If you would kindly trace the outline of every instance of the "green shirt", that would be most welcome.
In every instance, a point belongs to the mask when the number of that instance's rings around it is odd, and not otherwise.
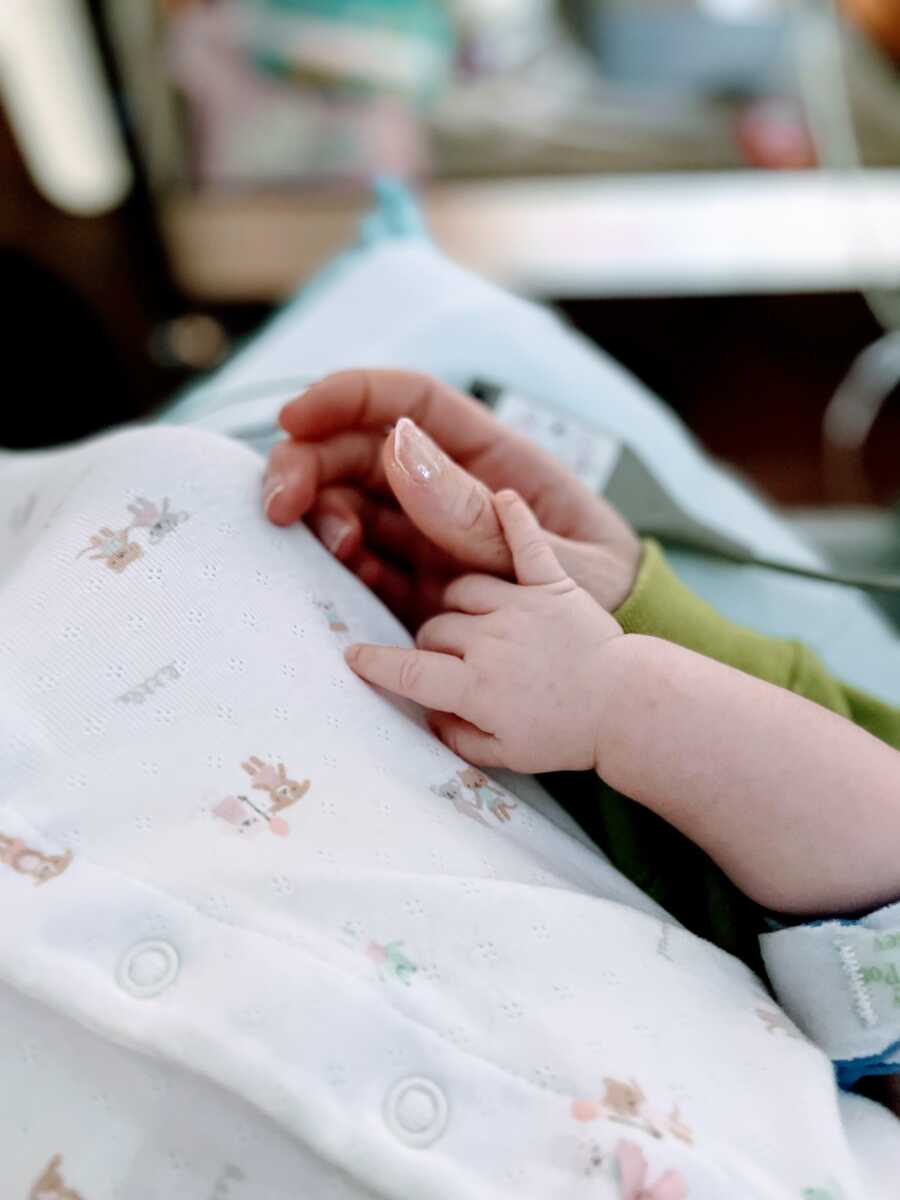
[[[763,975],[757,938],[766,928],[766,912],[742,894],[702,850],[658,816],[610,788],[592,772],[550,774],[541,780],[572,814],[619,869],[688,928],[743,959]],[[817,656],[799,641],[771,638],[732,623],[694,593],[671,571],[657,543],[647,540],[635,587],[615,615],[625,633],[639,633],[664,638],[806,697],[845,717],[900,750],[900,710],[834,678]]]

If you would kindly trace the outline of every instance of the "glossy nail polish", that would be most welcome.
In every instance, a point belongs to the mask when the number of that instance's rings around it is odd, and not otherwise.
[[[408,418],[404,417],[397,422],[394,432],[394,457],[399,467],[409,476],[419,482],[426,483],[431,481],[443,471],[447,463],[446,457],[434,442]]]

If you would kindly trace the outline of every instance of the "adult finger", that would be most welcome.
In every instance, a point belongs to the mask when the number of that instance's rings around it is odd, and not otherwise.
[[[489,575],[472,574],[459,577],[451,582],[445,589],[443,595],[443,608],[473,615],[485,615],[495,611],[510,600],[515,593],[516,585]]]
[[[345,563],[364,545],[374,552],[388,556],[398,563],[410,565],[418,570],[445,574],[453,567],[446,555],[425,538],[402,511],[393,505],[358,488],[338,486],[323,489],[306,518],[307,523],[333,555]]]
[[[425,707],[442,711],[457,711],[462,707],[469,682],[470,671],[460,658],[433,652],[365,644],[356,644],[346,649],[345,656],[351,668],[362,678],[374,685],[418,703]]]
[[[384,473],[396,500],[414,525],[428,540],[462,564],[489,572],[512,574],[512,558],[493,504],[492,494],[488,487],[443,452],[434,441],[408,418],[402,418],[385,444],[382,455]]]
[[[364,430],[383,433],[403,416],[408,416],[426,429],[453,457],[462,458],[480,451],[493,442],[500,428],[485,407],[470,397],[428,375],[404,370],[348,370],[335,373],[318,382],[283,407],[279,419],[283,429],[294,437],[306,440],[321,440],[350,429]]]
[[[429,725],[438,738],[450,749],[462,758],[472,763],[489,767],[499,767],[504,765],[500,744],[494,736],[481,730],[476,726],[452,713],[430,713],[428,719]]]
[[[493,491],[513,486],[536,511],[543,527],[563,536],[616,548],[629,560],[639,557],[639,542],[629,524],[609,505],[542,448],[500,423],[488,409],[468,396],[429,376],[399,370],[357,370],[338,372],[317,383],[283,408],[281,418],[284,428],[298,438],[316,441],[353,428],[383,436],[403,415],[411,418],[457,461]]]
[[[337,482],[357,482],[372,491],[387,491],[381,454],[384,438],[361,431],[349,431],[321,443],[302,443],[285,440],[277,444],[272,450],[264,479],[263,498],[267,515],[275,524],[286,525],[296,521],[311,509],[321,489]]]
[[[345,563],[348,569],[385,604],[410,632],[415,633],[425,620],[444,610],[442,600],[445,577],[422,574],[410,574],[378,556],[364,546]]]
[[[425,622],[418,631],[416,638],[416,644],[419,649],[450,654],[463,658],[474,634],[473,618],[459,613],[442,613]]]
[[[363,546],[345,565],[368,588],[406,625],[415,617],[418,601],[418,589],[415,580],[406,573],[372,553]]]
[[[504,490],[495,497],[495,507],[512,555],[518,580],[521,585],[543,585],[565,582],[568,577],[560,564],[536,518],[522,498],[512,491]]]
[[[412,619],[416,628],[420,621],[418,600],[422,589],[414,578],[395,563],[386,561],[370,549],[365,537],[365,525],[372,519],[368,510],[375,505],[364,493],[352,488],[326,488],[305,520],[326,548],[367,586],[406,624]]]
[[[306,517],[306,522],[326,548],[339,560],[346,563],[362,548],[365,538],[364,515],[367,498],[360,490],[349,487],[333,487],[322,490]]]

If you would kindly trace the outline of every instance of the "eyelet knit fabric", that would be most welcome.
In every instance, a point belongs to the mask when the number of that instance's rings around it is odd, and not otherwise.
[[[217,434],[164,428],[120,432],[70,449],[0,459],[0,1154],[3,1200],[365,1200],[550,1200],[554,1198],[887,1200],[899,1177],[900,1125],[872,1102],[838,1093],[828,1056],[806,1038],[741,963],[683,930],[579,836],[534,781],[485,777],[434,740],[416,708],[381,695],[351,675],[341,653],[350,640],[406,641],[394,618],[300,526],[274,529],[260,512],[261,458]]]

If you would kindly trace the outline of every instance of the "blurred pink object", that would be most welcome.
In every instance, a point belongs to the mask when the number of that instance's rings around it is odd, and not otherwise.
[[[370,942],[366,950],[366,954],[372,961],[380,964],[387,961],[387,955],[386,948],[374,942]]]
[[[571,1114],[574,1119],[581,1122],[587,1122],[595,1120],[601,1115],[601,1110],[599,1105],[595,1101],[589,1100],[577,1099],[572,1102],[571,1109]]]
[[[738,115],[736,130],[737,140],[747,160],[754,166],[772,169],[792,169],[815,168],[817,161],[813,141],[802,112],[796,104],[784,99],[766,99],[752,102]]]
[[[243,802],[236,796],[228,795],[214,807],[212,811],[214,815],[233,825],[240,825],[245,817]]]
[[[621,1141],[617,1144],[615,1153],[618,1167],[621,1200],[685,1200],[688,1194],[686,1185],[680,1173],[669,1170],[652,1185],[647,1185],[648,1164],[643,1152],[634,1142]]]

